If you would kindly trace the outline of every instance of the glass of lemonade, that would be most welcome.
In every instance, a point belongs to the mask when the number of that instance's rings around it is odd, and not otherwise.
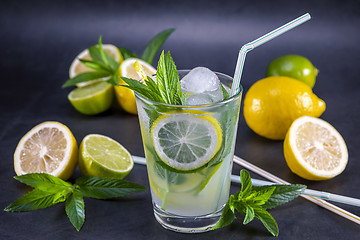
[[[173,231],[191,233],[209,231],[219,219],[229,196],[232,164],[242,92],[241,86],[239,92],[235,95],[224,100],[203,105],[170,105],[151,101],[136,93],[136,99],[143,142],[147,164],[147,168],[150,185],[155,217],[162,226]],[[215,73],[222,85],[224,90],[229,92],[233,79],[225,74]],[[181,80],[190,70],[180,70],[179,75]],[[196,98],[195,94],[187,93],[188,97]]]

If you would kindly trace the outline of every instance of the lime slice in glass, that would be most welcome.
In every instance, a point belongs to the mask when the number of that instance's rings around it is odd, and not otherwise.
[[[151,130],[151,133],[155,150],[162,161],[169,166],[175,169],[185,171],[198,169],[210,161],[218,151],[222,143],[222,133],[221,128],[217,120],[205,113],[201,114],[193,114],[189,112],[185,114],[183,113],[169,116],[165,115],[158,118],[154,123]]]
[[[77,88],[70,92],[68,96],[69,100],[76,110],[84,114],[89,115],[93,115],[98,114],[105,111],[110,107],[114,97],[114,93],[113,86],[106,82],[98,82],[83,87]]]
[[[89,176],[106,177],[122,179],[132,170],[134,163],[130,153],[120,144],[114,140],[108,137],[102,135],[96,134],[90,134],[85,137],[80,145],[79,152],[79,165],[81,172],[84,176]]]

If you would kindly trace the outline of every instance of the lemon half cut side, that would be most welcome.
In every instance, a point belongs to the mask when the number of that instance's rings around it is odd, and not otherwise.
[[[303,116],[294,121],[287,134],[284,143],[284,156],[291,171],[303,178],[310,180],[323,180],[332,178],[340,174],[346,167],[348,160],[348,152],[345,142],[340,134],[335,128],[325,121],[315,117]]]
[[[78,149],[76,140],[70,130],[64,125],[58,122],[44,122],[36,126],[23,136],[18,144],[14,154],[14,165],[16,174],[21,175],[31,173],[47,173],[65,180],[69,178],[73,173],[77,164],[78,154]]]
[[[133,65],[137,62],[136,66],[140,67],[147,76],[151,76],[156,73],[156,69],[151,65],[143,60],[135,58],[129,58],[124,60],[121,65],[119,69],[120,75],[127,78],[131,78],[143,82],[137,71]],[[127,112],[133,114],[137,114],[137,110],[135,98],[135,95],[133,91],[126,87],[120,86],[115,86],[115,94],[118,102],[121,107]],[[119,82],[120,85],[127,85],[120,77]]]

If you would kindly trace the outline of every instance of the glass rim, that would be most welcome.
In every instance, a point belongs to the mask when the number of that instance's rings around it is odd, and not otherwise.
[[[202,108],[200,109],[216,107],[227,103],[233,101],[241,95],[243,91],[243,87],[240,83],[237,93],[230,97],[226,99],[219,102],[214,102],[209,104],[199,105],[178,105],[156,102],[144,97],[138,93],[134,91],[135,96],[141,100],[142,101],[149,104],[167,107],[176,108],[180,108],[197,109]],[[230,76],[223,73],[217,72],[214,71],[214,73],[220,76],[227,78],[233,82],[233,77],[230,77]],[[192,70],[184,69],[180,69],[182,70],[178,70],[178,72],[183,71],[190,71]],[[156,74],[152,75],[155,76]]]

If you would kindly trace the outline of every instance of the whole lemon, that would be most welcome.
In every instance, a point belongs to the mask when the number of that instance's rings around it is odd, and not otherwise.
[[[262,136],[270,139],[281,140],[285,138],[286,133],[293,121],[300,117],[305,115],[314,117],[318,117],[326,110],[325,102],[317,97],[309,86],[304,83],[292,78],[287,77],[273,76],[258,81],[250,87],[246,95],[244,101],[244,116],[247,124],[253,131]]]
[[[267,71],[267,77],[272,76],[285,76],[293,78],[303,82],[310,86],[312,88],[315,84],[318,73],[318,69],[314,67],[310,60],[302,56],[296,55],[286,55],[275,59],[269,64]]]

